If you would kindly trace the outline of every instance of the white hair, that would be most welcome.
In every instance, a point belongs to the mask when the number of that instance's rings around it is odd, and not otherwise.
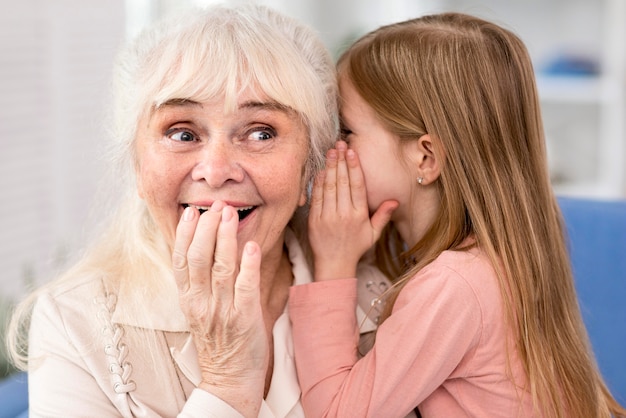
[[[322,167],[326,150],[334,145],[338,131],[336,72],[332,58],[314,31],[295,20],[282,15],[264,6],[248,5],[232,8],[222,6],[193,10],[176,17],[170,17],[147,29],[118,53],[113,75],[113,97],[110,132],[110,175],[106,192],[114,194],[100,196],[100,205],[112,207],[110,199],[122,201],[113,214],[113,218],[104,222],[105,230],[95,235],[91,247],[75,266],[60,277],[60,282],[90,276],[95,280],[102,279],[107,288],[144,301],[159,293],[160,289],[174,282],[162,279],[172,275],[169,249],[161,233],[151,217],[145,202],[137,195],[135,175],[136,162],[135,139],[138,123],[146,113],[170,99],[188,99],[202,102],[214,98],[224,98],[226,108],[234,109],[239,93],[248,88],[294,111],[307,127],[309,142],[309,155],[304,172],[306,182]],[[27,368],[27,331],[32,305],[44,287],[30,294],[15,310],[7,335],[7,347],[12,360],[19,368]],[[292,224],[301,225],[303,212],[292,218]],[[142,315],[142,304],[137,302],[135,315]],[[296,233],[302,238],[305,234],[302,226]]]

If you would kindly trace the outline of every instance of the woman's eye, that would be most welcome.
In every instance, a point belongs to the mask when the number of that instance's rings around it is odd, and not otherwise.
[[[265,129],[263,130],[256,130],[251,132],[249,136],[252,140],[259,141],[266,141],[271,139],[275,137],[275,133],[269,130]]]
[[[171,133],[167,133],[167,136],[172,139],[176,141],[185,142],[192,142],[196,140],[196,137],[192,132],[184,130],[179,130],[181,131],[175,131]]]

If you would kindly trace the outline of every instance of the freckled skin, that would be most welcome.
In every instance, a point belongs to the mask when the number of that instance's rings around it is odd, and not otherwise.
[[[250,239],[260,244],[263,255],[282,252],[284,229],[298,206],[305,203],[303,172],[308,150],[306,128],[293,113],[276,107],[240,106],[251,101],[259,103],[257,96],[250,93],[239,98],[240,108],[226,115],[222,99],[209,103],[181,102],[163,106],[145,117],[138,126],[137,142],[139,194],[146,202],[153,217],[171,247],[182,211],[182,203],[210,205],[214,200],[222,200],[236,207],[254,205],[258,208],[241,223],[238,235],[240,247]]]
[[[226,114],[223,99],[201,103],[186,99],[170,100],[146,116],[139,124],[136,144],[138,159],[137,170],[138,192],[175,254],[174,274],[178,287],[181,307],[189,322],[198,353],[202,377],[201,387],[242,410],[250,410],[255,417],[259,405],[256,399],[253,405],[242,404],[241,393],[254,393],[264,385],[266,394],[271,381],[273,366],[273,348],[272,331],[275,321],[283,312],[293,278],[290,262],[284,249],[285,228],[298,207],[306,203],[304,171],[309,149],[306,127],[292,110],[249,91],[239,97],[237,109]],[[180,220],[186,206],[209,207],[216,201],[216,206],[198,217],[198,211],[193,209],[193,221]],[[242,257],[243,247],[253,240],[261,250],[253,257]],[[224,205],[239,208],[255,207],[248,216],[237,222],[237,213]],[[219,221],[225,212],[236,223]],[[233,394],[229,388],[243,386]]]

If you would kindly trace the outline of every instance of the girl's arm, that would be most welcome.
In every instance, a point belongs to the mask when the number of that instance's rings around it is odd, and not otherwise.
[[[404,417],[435,390],[448,377],[476,339],[480,322],[480,309],[470,286],[452,272],[434,272],[435,280],[414,280],[406,286],[396,301],[393,314],[379,327],[373,349],[359,361],[357,352],[359,331],[355,313],[357,300],[355,275],[357,262],[376,241],[398,204],[394,201],[384,202],[370,218],[363,174],[356,153],[339,140],[336,147],[328,152],[326,170],[316,178],[313,190],[309,220],[309,234],[313,251],[316,283],[292,287],[289,302],[289,310],[293,325],[297,370],[303,393],[303,405],[308,417],[343,417],[347,416],[370,417]]]
[[[292,287],[289,302],[289,310],[293,326],[297,370],[303,394],[303,406],[308,417],[404,417],[429,396],[449,377],[458,377],[458,366],[479,342],[482,329],[482,316],[480,306],[472,287],[452,270],[425,269],[405,286],[395,303],[393,313],[378,329],[374,346],[360,361],[357,354],[358,330],[354,312],[356,304],[355,279],[334,280]]]

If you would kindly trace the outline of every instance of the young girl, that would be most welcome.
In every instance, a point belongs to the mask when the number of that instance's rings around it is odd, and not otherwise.
[[[449,13],[419,18],[381,28],[361,38],[342,57],[338,63],[344,138],[327,155],[327,168],[314,185],[309,222],[316,283],[292,287],[289,306],[294,332],[297,367],[307,416],[372,417],[403,417],[415,411],[425,417],[595,417],[626,416],[626,412],[611,396],[596,367],[578,307],[559,208],[549,182],[542,123],[531,62],[521,39],[503,28],[471,16]],[[357,260],[376,242],[379,267],[393,278],[393,286],[372,304],[385,303],[373,348],[359,359],[355,312]]]

